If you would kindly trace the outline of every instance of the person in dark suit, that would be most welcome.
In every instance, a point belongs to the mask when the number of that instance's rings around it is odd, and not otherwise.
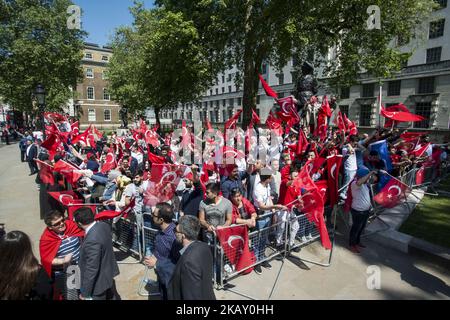
[[[177,241],[183,245],[183,249],[180,252],[181,256],[177,263],[173,276],[168,285],[168,300],[215,300],[216,298],[214,293],[212,281],[213,277],[213,257],[209,246],[203,242],[197,241],[201,226],[198,218],[188,215],[181,217],[175,231]]]
[[[27,142],[26,157],[30,170],[30,176],[35,174],[38,173],[38,168],[35,160],[33,159],[36,159],[38,155],[38,148],[36,143],[33,143],[33,141],[29,139]]]
[[[84,230],[86,235],[80,250],[80,256],[79,265],[81,277],[80,300],[120,300],[115,287],[114,277],[119,274],[119,269],[114,255],[112,243],[111,230],[110,225],[105,222],[98,222],[94,221],[94,213],[88,208],[80,208],[74,212],[75,223]]]

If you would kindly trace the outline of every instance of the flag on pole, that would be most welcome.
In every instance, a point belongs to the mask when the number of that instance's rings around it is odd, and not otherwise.
[[[277,99],[278,97],[277,93],[271,88],[260,74],[258,74],[258,76],[265,91],[267,96],[273,97],[273,98]]]
[[[388,149],[386,140],[381,140],[376,142],[369,145],[369,151],[376,151],[383,162],[385,166],[385,170],[389,172],[393,169],[392,163]]]
[[[327,158],[328,181],[328,192],[330,204],[332,208],[338,201],[338,190],[339,174],[343,158],[343,155],[332,155]]]
[[[402,199],[406,199],[409,193],[412,191],[410,187],[403,183],[399,180],[391,176],[391,178],[389,181],[378,194],[373,197],[374,201],[386,208],[392,208],[396,206]]]

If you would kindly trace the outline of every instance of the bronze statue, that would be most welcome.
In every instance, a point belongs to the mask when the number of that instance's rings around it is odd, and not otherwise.
[[[126,106],[122,106],[122,107],[119,112],[121,118],[122,124],[121,129],[127,129],[128,127],[128,111]]]
[[[303,125],[308,126],[315,121],[315,110],[318,106],[317,100],[312,99],[318,92],[318,84],[313,74],[314,72],[314,68],[312,64],[306,61],[302,64],[302,74],[297,83],[296,88],[296,94],[297,104],[299,108],[299,112],[302,119]]]

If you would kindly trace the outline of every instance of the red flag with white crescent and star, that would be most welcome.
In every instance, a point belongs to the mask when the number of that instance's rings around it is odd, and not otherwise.
[[[335,155],[327,157],[328,182],[328,192],[330,204],[332,208],[338,201],[338,188],[339,174],[343,157],[342,155]]]
[[[117,167],[117,163],[115,154],[114,153],[111,148],[111,151],[107,153],[105,161],[102,165],[101,170],[102,174],[103,172],[104,174]]]
[[[177,188],[184,174],[186,166],[182,165],[164,164],[159,164],[153,163],[151,170],[151,177],[148,183],[148,186],[144,194],[144,203],[149,206],[154,206],[160,202],[167,202],[171,200],[174,196]]]
[[[401,200],[406,198],[411,191],[411,188],[397,179],[391,178],[390,180],[377,195],[374,196],[374,201],[380,205],[386,208],[392,208],[396,206]]]
[[[238,225],[230,227],[222,228],[218,228],[216,231],[217,238],[218,238],[226,256],[229,262],[234,268],[236,271],[240,271],[248,267],[256,262],[256,259],[254,253],[250,251],[248,243],[248,231],[247,226],[243,225]],[[254,268],[249,268],[243,273],[245,274],[250,273]]]
[[[50,165],[44,162],[37,159],[36,160],[37,165],[38,164],[39,170],[39,174],[40,180],[45,184],[55,185],[55,180],[53,174],[53,166]]]
[[[67,190],[68,191],[52,192],[48,192],[49,195],[66,207],[73,204],[78,204],[83,203],[83,200],[79,199],[78,197],[73,191]]]

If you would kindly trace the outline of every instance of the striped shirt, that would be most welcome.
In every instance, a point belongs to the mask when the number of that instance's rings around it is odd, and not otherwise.
[[[163,231],[159,231],[155,238],[155,243],[154,254],[157,259],[166,258],[170,258],[171,253],[173,244],[176,239],[175,232],[176,224],[172,223]]]
[[[80,238],[78,237],[69,237],[64,239],[63,239],[56,255],[57,258],[62,258],[67,255],[72,253],[72,263],[77,263],[79,259],[80,255]]]

